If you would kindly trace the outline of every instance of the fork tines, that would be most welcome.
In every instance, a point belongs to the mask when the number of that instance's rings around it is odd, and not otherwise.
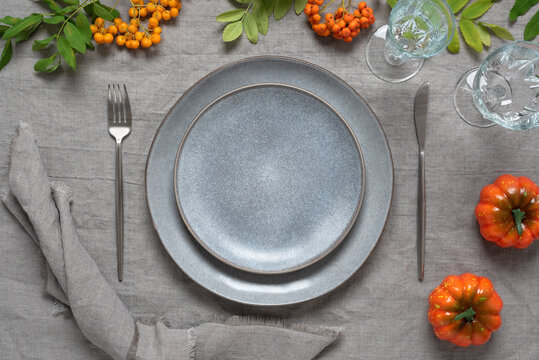
[[[124,91],[122,92],[119,84],[108,84],[108,119],[109,125],[125,125],[130,126],[131,124],[132,118],[129,100],[125,84],[123,84]]]

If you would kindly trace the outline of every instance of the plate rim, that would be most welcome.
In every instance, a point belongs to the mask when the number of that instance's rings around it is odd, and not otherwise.
[[[329,254],[339,246],[346,237],[355,223],[359,214],[363,200],[366,184],[365,164],[362,150],[355,133],[348,122],[337,109],[319,96],[310,91],[294,85],[269,82],[260,82],[239,87],[220,95],[201,109],[193,119],[187,128],[182,138],[176,154],[174,166],[174,195],[182,220],[186,227],[194,238],[203,248],[220,261],[230,266],[240,270],[256,274],[264,274],[271,275],[284,274],[299,270],[309,266],[317,262]],[[361,188],[359,197],[353,212],[344,229],[339,235],[336,240],[333,240],[330,246],[321,253],[309,260],[296,266],[281,270],[271,271],[264,271],[238,265],[226,259],[215,252],[200,238],[187,219],[180,201],[178,191],[178,168],[182,150],[187,139],[192,129],[202,115],[210,108],[222,100],[244,90],[258,87],[283,87],[295,90],[307,94],[320,102],[334,112],[345,126],[348,132],[352,137],[356,149],[358,153],[361,167]]]
[[[181,270],[184,275],[196,284],[213,294],[233,302],[245,305],[270,308],[304,303],[321,297],[337,289],[350,280],[363,266],[377,247],[386,228],[391,211],[395,192],[395,170],[392,152],[386,133],[378,117],[370,105],[351,85],[336,74],[314,63],[305,60],[287,56],[275,55],[260,55],[240,58],[229,62],[218,67],[206,74],[186,89],[170,108],[161,121],[155,133],[150,146],[146,160],[144,175],[145,194],[146,202],[152,225],[166,253],[176,266]],[[307,66],[322,72],[335,79],[359,98],[363,100],[364,105],[370,110],[383,136],[388,153],[391,172],[391,192],[389,198],[388,209],[375,243],[368,253],[364,260],[345,279],[335,286],[314,296],[299,300],[264,303],[243,300],[212,290],[195,279],[188,273],[182,267],[171,254],[169,250],[162,240],[156,225],[149,201],[148,192],[148,168],[149,161],[158,137],[167,119],[177,104],[178,104],[200,84],[215,74],[225,69],[236,65],[242,62],[257,61],[262,61],[264,60],[285,61]]]

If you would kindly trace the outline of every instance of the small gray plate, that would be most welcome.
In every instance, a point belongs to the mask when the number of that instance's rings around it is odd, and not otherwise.
[[[145,176],[147,202],[153,224],[168,254],[187,276],[208,290],[230,300],[251,305],[272,306],[292,304],[309,300],[327,293],[343,283],[361,267],[379,240],[389,214],[393,192],[393,167],[390,150],[384,133],[376,117],[366,102],[355,90],[334,74],[318,66],[296,59],[274,56],[266,56],[243,59],[226,65],[207,75],[186,91],[165,117],[154,138],[148,157]],[[175,158],[181,141],[188,127],[199,112],[215,99],[238,88],[254,84],[269,82],[297,86],[321,97],[341,114],[347,121],[361,145],[364,161],[366,178],[364,196],[358,217],[344,241],[328,255],[311,265],[293,272],[282,274],[260,274],[242,271],[223,263],[203,248],[192,236],[179,215],[176,199],[173,195]]]
[[[258,273],[284,273],[300,269],[315,262],[333,250],[344,238],[357,218],[363,194],[364,175],[361,151],[353,133],[344,119],[327,103],[313,94],[299,88],[280,84],[256,84],[234,90],[213,101],[196,116],[183,138],[177,154],[175,176],[175,193],[182,218],[195,239],[212,254],[225,263],[243,270]]]

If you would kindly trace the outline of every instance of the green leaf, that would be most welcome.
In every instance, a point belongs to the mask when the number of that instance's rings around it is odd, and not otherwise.
[[[245,9],[236,9],[228,11],[227,11],[218,15],[215,19],[219,22],[232,22],[240,20],[244,15],[246,11]]]
[[[252,8],[252,12],[255,18],[257,26],[258,31],[263,35],[266,35],[268,30],[268,25],[269,15],[266,10],[266,8],[262,2],[260,1],[256,1],[253,6]]]
[[[515,0],[515,2],[513,6],[510,11],[509,16],[510,21],[514,21],[518,18],[517,17],[522,15],[526,13],[530,8],[539,2],[539,0]]]
[[[37,23],[32,25],[18,34],[16,35],[14,39],[15,43],[19,43],[19,42],[27,40],[37,29],[40,26],[41,22],[39,22]]]
[[[297,15],[301,14],[303,11],[307,3],[307,0],[295,0],[294,7],[295,7],[295,11]]]
[[[10,28],[9,26],[5,25],[0,25],[0,35],[2,35],[6,30]]]
[[[490,28],[496,36],[502,39],[507,40],[514,41],[514,38],[512,34],[506,29],[502,27],[497,25],[480,22],[479,23],[480,25],[484,25]]]
[[[52,17],[46,18],[44,18],[43,21],[48,24],[57,24],[61,22],[65,21],[65,17],[61,15],[57,15]]]
[[[2,39],[9,39],[14,37],[18,34],[36,24],[41,23],[43,16],[40,14],[33,14],[17,22],[14,26],[4,32]]]
[[[387,0],[387,1],[391,8],[393,8],[396,4],[398,0]]]
[[[223,32],[223,36],[222,37],[224,42],[230,42],[237,39],[242,33],[243,31],[243,26],[241,21],[237,21],[235,22],[230,23],[224,28]]]
[[[90,41],[91,42],[87,43],[87,49],[93,51],[95,50],[95,48],[92,42]]]
[[[234,0],[237,2],[241,4],[246,4],[250,2],[252,0]]]
[[[62,36],[59,36],[57,43],[58,52],[59,52],[62,57],[71,68],[76,69],[76,63],[75,54],[73,50],[69,44],[66,38]]]
[[[469,19],[461,18],[459,25],[461,31],[465,41],[471,48],[478,52],[482,52],[482,45],[480,37],[479,32],[475,24]]]
[[[273,13],[275,5],[275,1],[277,0],[260,0],[256,1],[259,2],[261,7],[264,7],[268,16],[268,17]]]
[[[274,16],[275,20],[279,20],[285,16],[288,12],[292,4],[292,0],[275,0],[274,12]]]
[[[480,24],[477,25],[479,26],[477,26],[481,41],[486,46],[490,46],[491,42],[491,40],[489,28],[484,25]]]
[[[489,10],[493,3],[491,0],[477,0],[464,9],[464,10],[461,15],[464,18],[470,19],[474,19],[479,17]]]
[[[79,5],[79,0],[61,0],[65,3],[69,5]]]
[[[75,20],[75,24],[80,33],[83,35],[86,44],[90,44],[91,43],[92,35],[90,24],[87,17],[81,12],[79,12]]]
[[[80,32],[73,23],[67,22],[64,27],[63,32],[71,47],[79,52],[84,54],[86,50],[86,40],[84,36]]]
[[[448,50],[452,53],[458,53],[460,49],[460,42],[458,32],[456,29],[453,37],[449,45],[448,46]]]
[[[256,44],[258,41],[258,30],[256,22],[254,15],[250,12],[247,12],[243,20],[243,27],[247,37],[251,43]]]
[[[102,6],[97,4],[98,3],[94,3],[93,10],[94,14],[97,15],[97,16],[109,21],[114,19],[114,16],[110,13],[103,7]]]
[[[57,4],[54,0],[40,0],[42,1],[47,4],[47,5],[52,11],[56,12],[60,10],[61,10],[61,6]]]
[[[20,21],[20,18],[16,18],[9,16],[3,17],[5,18],[0,19],[0,23],[2,23],[6,24],[10,26],[13,26]]]
[[[4,46],[3,52],[2,53],[0,57],[0,70],[1,70],[8,64],[11,59],[12,55],[12,44],[11,40],[7,40]]]
[[[35,40],[32,47],[32,50],[37,51],[41,50],[45,48],[49,45],[52,40],[56,38],[56,35],[54,35],[42,40]]]
[[[59,53],[56,53],[52,55],[52,56],[41,59],[35,63],[34,68],[35,71],[49,73],[56,70],[59,66],[60,65],[60,61],[56,61],[58,54]]]
[[[539,33],[539,11],[535,13],[535,14],[525,27],[524,34],[524,40],[529,41],[533,40]]]
[[[56,14],[60,15],[64,15],[74,11],[78,8],[78,5],[70,5],[60,10],[55,12]]]
[[[116,9],[114,9],[106,5],[102,4],[98,1],[95,3],[98,4],[108,12],[110,13],[113,18],[119,18],[120,16],[120,12]]]
[[[470,0],[447,0],[448,3],[455,14],[463,8],[469,1]]]

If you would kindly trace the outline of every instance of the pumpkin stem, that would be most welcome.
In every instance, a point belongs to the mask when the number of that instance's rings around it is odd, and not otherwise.
[[[518,234],[521,235],[522,235],[523,230],[522,225],[522,221],[525,217],[525,212],[524,212],[517,208],[512,210],[513,217],[514,219]]]
[[[469,322],[473,322],[474,321],[474,317],[476,313],[472,307],[470,307],[470,308],[457,315],[455,318],[455,320],[460,320],[464,318],[465,320]]]

